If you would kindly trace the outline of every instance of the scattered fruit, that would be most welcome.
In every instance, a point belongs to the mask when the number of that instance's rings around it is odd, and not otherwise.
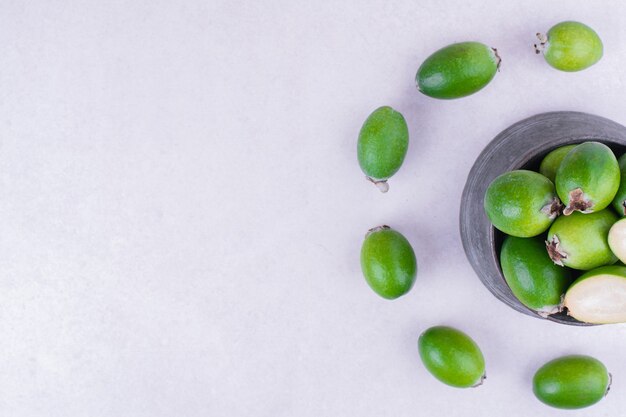
[[[416,278],[417,266],[415,254],[410,244],[403,235],[387,226],[380,226],[370,230],[366,236],[361,249],[361,265],[364,276],[370,287],[383,298],[394,299],[406,294],[412,287]]]
[[[362,127],[359,134],[357,150],[360,167],[370,181],[374,183],[382,192],[388,192],[387,180],[397,172],[401,166],[407,153],[409,137],[407,124],[402,114],[388,106],[384,106],[377,109],[367,118]]]
[[[492,181],[486,192],[484,203],[486,213],[493,225],[502,232],[516,237],[533,237],[547,230],[560,211],[562,205],[556,195],[553,183],[542,175],[535,172],[524,170],[517,170],[502,174]]]
[[[576,147],[578,145],[574,144],[560,147],[552,151],[545,156],[540,165],[539,172],[553,182],[555,181],[556,172],[560,164],[569,151]]]
[[[598,324],[619,323],[626,322],[626,266],[604,266],[587,272],[578,278],[567,291],[564,300],[564,305],[568,310],[568,314],[582,322]]]
[[[542,402],[552,407],[564,409],[574,409],[583,408],[594,404],[601,400],[608,392],[611,382],[611,376],[602,362],[590,356],[578,355],[569,355],[552,360],[541,367],[535,374],[533,380],[533,390],[536,397]]]
[[[482,89],[492,80],[499,68],[501,61],[495,49],[478,42],[463,42],[447,46],[435,52],[426,59],[419,68],[416,75],[416,81],[419,91],[428,96],[440,99],[455,99],[470,95]]]
[[[560,310],[561,297],[572,281],[570,271],[554,264],[546,252],[545,242],[541,237],[527,238],[522,238],[507,236],[501,248],[500,257],[502,270],[507,283],[520,302],[545,317]]]
[[[611,210],[607,209],[589,214],[583,214],[577,211],[568,216],[559,216],[549,229],[546,244],[548,254],[555,264],[581,270],[589,270],[601,266],[615,263],[617,259],[608,245],[608,234],[611,227],[617,220],[617,216]]]
[[[626,153],[618,159],[618,163],[620,170],[620,184],[617,192],[612,202],[614,209],[618,212],[620,216],[626,216]]]
[[[591,28],[579,22],[569,21],[556,24],[548,31],[547,36],[539,33],[537,35],[540,42],[539,45],[535,45],[536,53],[543,52],[546,62],[553,67],[559,70],[570,72],[579,71],[587,68],[593,65],[599,61],[603,54],[603,45],[601,40],[595,31]]]
[[[436,326],[428,329],[420,335],[418,342],[419,354],[427,370],[440,381],[450,386],[462,388],[475,387],[481,385],[485,377],[485,362],[481,351],[477,344],[466,334],[454,328],[443,326]]]
[[[599,211],[605,208],[611,203],[617,192],[620,182],[620,169],[616,158],[610,148],[600,142],[586,142],[577,146],[566,155],[557,169],[555,182],[558,195],[566,206],[562,213],[567,216],[576,210],[585,213],[591,213]]]
[[[626,266],[604,266],[626,260],[626,219],[617,222],[617,215],[606,209],[611,203],[621,216],[626,216],[626,154],[617,161],[611,149],[599,142],[586,142],[579,145],[568,145],[552,150],[541,162],[539,173],[523,170],[507,172],[493,180],[485,193],[484,209],[494,227],[506,234],[500,252],[501,270],[512,292],[524,305],[545,317],[566,308],[571,317],[587,323],[611,323],[626,322]],[[447,46],[430,55],[417,70],[416,81],[419,91],[432,98],[453,99],[468,96],[484,88],[494,77],[502,62],[496,50],[478,42],[464,42]],[[589,356],[571,355],[552,360],[538,370],[533,379],[533,391],[540,401],[557,408],[572,409],[591,406],[608,393],[612,377],[601,362]],[[418,268],[414,251],[405,237],[387,225],[370,229],[362,245],[360,257],[363,274],[368,285],[382,298],[395,299],[409,292],[415,281]],[[451,327],[435,326],[422,333],[418,341],[419,354],[428,371],[446,385],[463,388],[480,386],[486,377],[484,357],[479,347],[468,335]],[[409,132],[404,116],[388,106],[377,108],[366,120],[359,133],[357,150],[359,165],[369,180],[383,192],[388,192],[387,180],[400,169],[408,150]],[[599,62],[603,53],[603,45],[595,31],[582,23],[569,21],[556,24],[545,35],[537,34],[541,42],[537,49],[552,67],[565,71],[579,71]],[[588,271],[571,284],[571,271],[562,266]],[[549,229],[546,241],[537,236]]]

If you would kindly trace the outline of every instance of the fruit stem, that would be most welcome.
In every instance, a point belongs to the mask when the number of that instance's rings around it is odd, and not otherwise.
[[[554,197],[552,201],[542,208],[541,211],[542,212],[549,216],[551,220],[555,219],[561,212],[563,208],[563,206],[558,198],[559,197]]]
[[[569,202],[567,206],[563,209],[563,214],[567,216],[571,215],[574,211],[579,211],[584,214],[592,213],[593,203],[586,196],[581,188],[577,188],[569,192]]]
[[[484,381],[487,377],[485,372],[481,377],[478,382],[474,385],[471,386],[471,388],[476,388],[480,386],[484,383]]]
[[[604,394],[604,396],[607,396],[610,390],[612,383],[612,375],[609,371],[608,376],[608,384],[606,390]]]
[[[563,252],[560,247],[560,241],[557,235],[553,235],[553,236],[551,241],[545,240],[546,248],[550,258],[555,264],[559,266],[564,267],[562,260],[567,258],[567,253]]]
[[[382,193],[386,193],[389,189],[389,184],[388,186],[387,180],[376,180],[370,177],[366,177],[366,179],[374,184]]]
[[[493,47],[491,48],[494,52],[494,54],[496,58],[497,71],[500,72],[500,69],[502,61],[501,57],[500,57],[496,48]]]
[[[538,310],[536,310],[537,314],[543,318],[549,318],[547,317],[553,314],[556,314],[562,311],[563,307],[560,303],[559,305],[549,306],[544,307]]]
[[[548,41],[548,39],[546,35],[541,33],[537,33],[536,36],[539,40],[539,44],[534,44],[535,52],[537,54],[539,54],[543,52]]]
[[[383,230],[387,230],[391,229],[391,227],[387,225],[382,225],[380,226],[379,226],[369,229],[367,233],[366,232],[366,237],[375,232],[377,232]]]

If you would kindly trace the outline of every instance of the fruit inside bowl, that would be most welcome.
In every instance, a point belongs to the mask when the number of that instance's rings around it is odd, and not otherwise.
[[[596,283],[611,282],[607,292],[600,284],[579,286],[578,277],[588,275],[596,268],[616,263],[617,258],[609,247],[607,239],[609,230],[623,212],[614,211],[618,204],[612,204],[618,193],[620,174],[616,156],[621,156],[626,150],[626,128],[607,119],[583,113],[569,112],[554,112],[535,116],[515,124],[498,135],[482,152],[471,171],[463,194],[460,218],[462,239],[467,256],[480,279],[495,296],[520,312],[566,324],[589,324],[621,321],[620,313],[614,313],[620,301],[610,298],[622,292],[622,304],[626,306],[626,268],[609,271],[611,279],[594,278]],[[577,290],[577,297],[563,297],[570,285]],[[581,288],[589,290],[589,297],[581,297]]]

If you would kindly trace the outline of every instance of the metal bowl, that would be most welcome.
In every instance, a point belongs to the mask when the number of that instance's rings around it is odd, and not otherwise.
[[[537,171],[542,158],[552,150],[560,146],[579,143],[591,140],[601,142],[608,146],[619,156],[626,152],[626,127],[605,118],[580,112],[551,112],[533,116],[516,123],[498,134],[486,147],[478,157],[470,172],[463,192],[460,213],[460,224],[461,238],[467,258],[483,284],[501,301],[517,311],[538,318],[544,318],[521,303],[512,293],[503,276],[499,261],[499,252],[504,235],[492,226],[484,211],[483,202],[486,190],[493,179],[505,172],[517,169],[528,169]],[[590,325],[578,321],[564,313],[557,313],[546,318],[557,323],[572,325]]]

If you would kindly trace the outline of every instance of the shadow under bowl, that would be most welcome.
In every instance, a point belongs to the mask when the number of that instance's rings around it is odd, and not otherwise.
[[[605,118],[585,113],[564,111],[539,114],[518,122],[501,132],[486,146],[477,159],[470,172],[462,195],[460,215],[460,229],[462,241],[467,258],[481,281],[495,297],[517,311],[535,317],[563,324],[585,326],[591,325],[576,320],[563,312],[545,318],[525,306],[514,296],[505,280],[500,267],[499,258],[500,248],[505,235],[493,227],[484,211],[483,203],[485,193],[490,183],[498,176],[511,170],[526,169],[537,171],[544,156],[554,149],[566,145],[592,141],[602,142],[611,148],[618,157],[626,151],[626,127]]]

